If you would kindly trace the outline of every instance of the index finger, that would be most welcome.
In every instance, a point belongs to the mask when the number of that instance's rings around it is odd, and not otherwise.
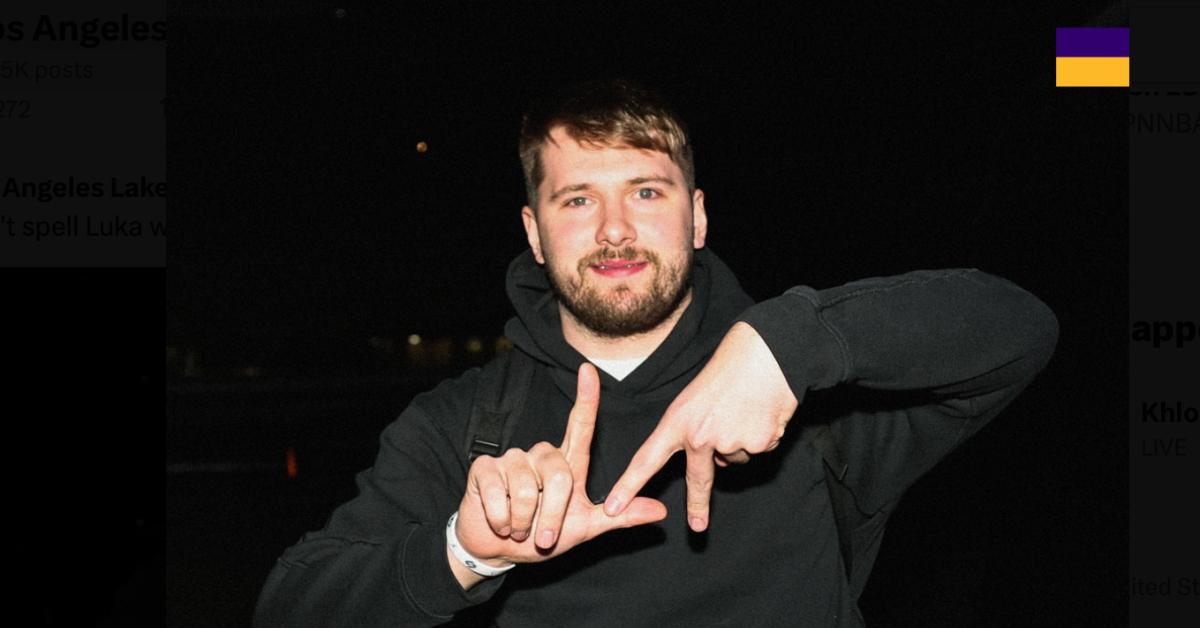
[[[650,479],[659,472],[673,454],[683,449],[681,438],[663,421],[654,431],[636,452],[626,470],[611,490],[604,506],[605,513],[612,516],[621,512],[641,490]]]
[[[577,481],[581,479],[586,480],[588,466],[590,458],[590,449],[598,410],[600,389],[599,376],[594,366],[585,361],[579,368],[577,384],[576,400],[569,414],[566,431],[561,448],[573,475]]]
[[[696,532],[703,532],[707,526],[709,507],[714,477],[714,458],[712,450],[694,450],[688,449],[687,454],[686,483],[687,493],[687,512],[689,524],[692,530]]]

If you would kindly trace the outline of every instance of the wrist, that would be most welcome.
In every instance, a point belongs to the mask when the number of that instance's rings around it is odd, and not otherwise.
[[[783,294],[750,307],[738,317],[738,322],[745,323],[755,330],[773,356],[795,398],[801,401],[808,391],[830,388],[849,379],[849,363],[848,352],[843,342],[824,318],[817,293],[810,288],[794,287]]]
[[[449,553],[462,565],[474,573],[487,578],[498,576],[503,574],[515,567],[515,563],[508,562],[501,559],[487,559],[474,556],[464,548],[458,538],[456,527],[458,512],[456,511],[448,520],[446,528],[446,542]]]

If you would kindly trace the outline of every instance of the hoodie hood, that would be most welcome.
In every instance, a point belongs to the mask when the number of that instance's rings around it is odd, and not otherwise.
[[[730,269],[709,248],[695,250],[692,281],[693,299],[669,335],[642,364],[621,381],[599,368],[602,389],[610,400],[614,396],[628,398],[656,398],[660,396],[674,396],[680,388],[679,380],[688,381],[703,365],[740,314],[755,302],[744,291]],[[528,249],[511,262],[507,273],[506,290],[517,314],[505,324],[505,335],[520,349],[539,361],[556,368],[551,369],[555,383],[569,398],[574,398],[577,370],[586,358],[565,341],[562,331],[559,308],[544,268],[537,263]]]

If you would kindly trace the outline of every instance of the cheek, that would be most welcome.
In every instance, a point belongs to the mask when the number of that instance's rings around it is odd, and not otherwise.
[[[565,268],[574,267],[576,260],[584,254],[578,244],[566,239],[566,234],[550,230],[542,235],[541,247],[543,255],[546,259],[546,263]]]
[[[550,249],[561,255],[569,255],[587,250],[594,245],[593,232],[583,228],[573,228],[568,225],[561,225],[556,227],[548,228],[543,235],[542,249]]]
[[[666,230],[661,233],[661,242],[668,243],[674,248],[691,247],[694,235],[692,221],[689,219],[684,219],[671,225]]]

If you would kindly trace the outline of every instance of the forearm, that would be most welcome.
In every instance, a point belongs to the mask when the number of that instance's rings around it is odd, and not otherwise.
[[[412,530],[403,530],[396,538],[383,543],[355,542],[323,532],[306,536],[302,542],[288,549],[276,564],[260,596],[255,616],[255,626],[361,625],[366,626],[381,625],[391,621],[401,621],[406,625],[432,625],[446,620],[431,616],[412,603],[404,591],[404,553],[416,548],[407,547]]]
[[[353,542],[320,534],[289,549],[278,562],[264,586],[255,614],[255,626],[409,626],[436,625],[448,621],[457,611],[490,598],[496,585],[484,583],[467,591],[460,585],[446,552],[442,526],[411,525],[404,527],[396,538],[383,543]]]
[[[264,586],[256,613],[256,624],[264,626],[344,625],[350,626],[429,625],[447,622],[457,611],[489,599],[499,585],[499,577],[464,590],[446,556],[445,522],[462,497],[463,487],[454,442],[439,431],[426,413],[411,407],[383,432],[375,465],[357,476],[358,496],[336,509],[323,530],[307,534],[301,541],[284,552]]]
[[[740,319],[756,329],[771,349],[796,396],[845,383],[882,390],[928,391],[942,398],[969,398],[1006,388],[1023,386],[1049,359],[1057,338],[1057,321],[1048,307],[1030,293],[1003,279],[974,270],[920,271],[894,277],[869,279],[822,291],[800,286],[748,309]]]
[[[805,420],[819,423],[828,421],[841,457],[848,465],[844,482],[854,488],[857,505],[864,512],[875,512],[892,502],[943,457],[990,422],[1011,403],[1049,359],[1057,339],[1057,321],[1048,307],[1030,293],[1003,279],[975,271],[918,271],[894,277],[863,280],[821,292],[801,286],[748,309],[741,318],[757,330],[772,352],[796,398],[803,401],[805,393],[838,387],[840,392],[801,406],[809,411]]]

